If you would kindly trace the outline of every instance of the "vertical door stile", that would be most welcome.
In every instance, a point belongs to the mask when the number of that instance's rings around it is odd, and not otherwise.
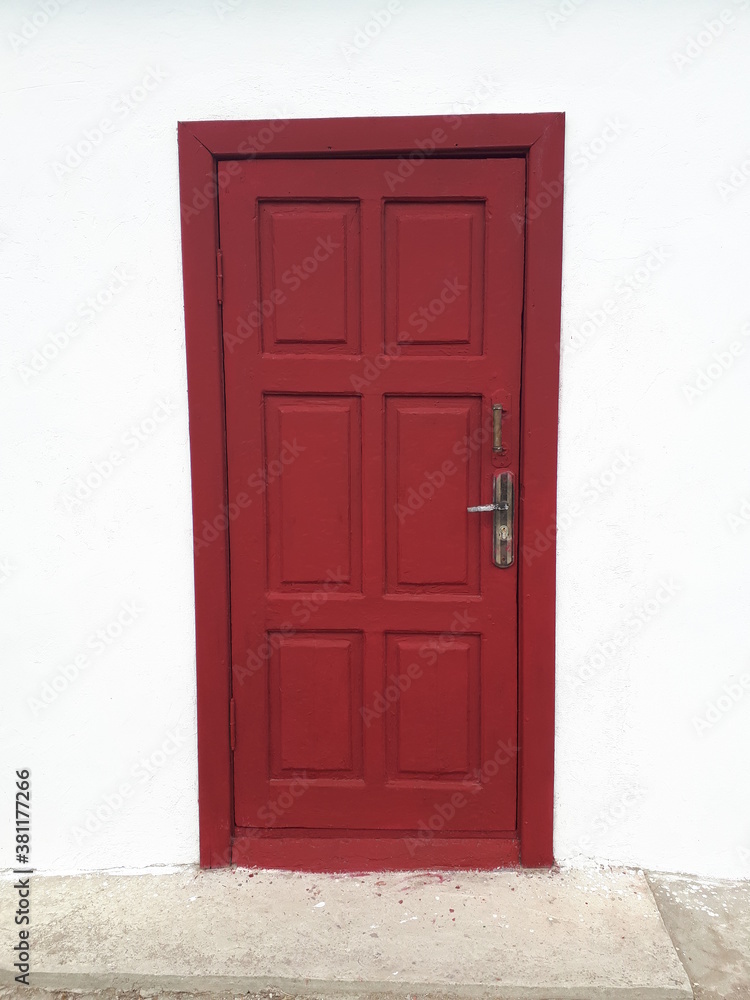
[[[384,639],[374,604],[382,599],[384,573],[383,550],[383,371],[371,363],[382,351],[382,209],[379,192],[365,188],[361,202],[362,228],[362,355],[357,364],[358,387],[362,397],[363,422],[362,443],[363,493],[364,605],[362,612],[365,647],[365,699],[362,708],[365,749],[365,780],[377,787],[384,784],[385,722],[378,697],[383,691],[385,667]]]

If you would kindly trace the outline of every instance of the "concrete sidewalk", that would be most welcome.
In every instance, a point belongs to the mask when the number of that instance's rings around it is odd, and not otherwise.
[[[750,883],[689,878],[684,876],[651,874],[647,876],[664,921],[693,986],[695,1000],[750,1000]]]
[[[170,875],[45,877],[32,878],[31,986],[61,990],[120,989],[163,995],[164,991],[253,993],[320,998],[409,997],[493,998],[497,1000],[687,1000],[693,993],[643,873],[627,871],[526,871],[414,873],[339,876],[240,870],[214,872],[184,871]],[[14,899],[11,882],[0,885],[0,962],[3,985],[13,985]]]

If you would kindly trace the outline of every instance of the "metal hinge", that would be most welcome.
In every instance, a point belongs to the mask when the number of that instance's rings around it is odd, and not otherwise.
[[[223,303],[223,272],[222,251],[217,248],[216,257],[217,294],[217,298],[220,305]]]
[[[229,717],[230,721],[229,725],[230,735],[230,749],[235,750],[236,728],[236,723],[235,704],[234,699],[230,699],[230,704]]]

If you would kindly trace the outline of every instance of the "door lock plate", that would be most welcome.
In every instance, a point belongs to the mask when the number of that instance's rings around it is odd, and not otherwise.
[[[511,566],[514,560],[514,488],[513,475],[508,472],[501,472],[496,475],[494,482],[494,525],[493,560],[496,566],[503,568]]]
[[[500,568],[506,568],[512,565],[514,558],[514,544],[513,540],[514,526],[514,484],[512,472],[499,472],[494,479],[494,501],[490,504],[468,507],[467,512],[474,513],[493,512],[493,563]]]

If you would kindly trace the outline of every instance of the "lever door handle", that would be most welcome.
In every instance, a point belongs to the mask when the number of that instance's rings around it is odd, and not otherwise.
[[[500,568],[506,568],[512,565],[514,557],[513,537],[514,521],[514,490],[513,475],[508,472],[501,472],[496,475],[494,482],[494,502],[490,504],[468,507],[467,512],[475,513],[494,512],[493,539],[493,562]]]

